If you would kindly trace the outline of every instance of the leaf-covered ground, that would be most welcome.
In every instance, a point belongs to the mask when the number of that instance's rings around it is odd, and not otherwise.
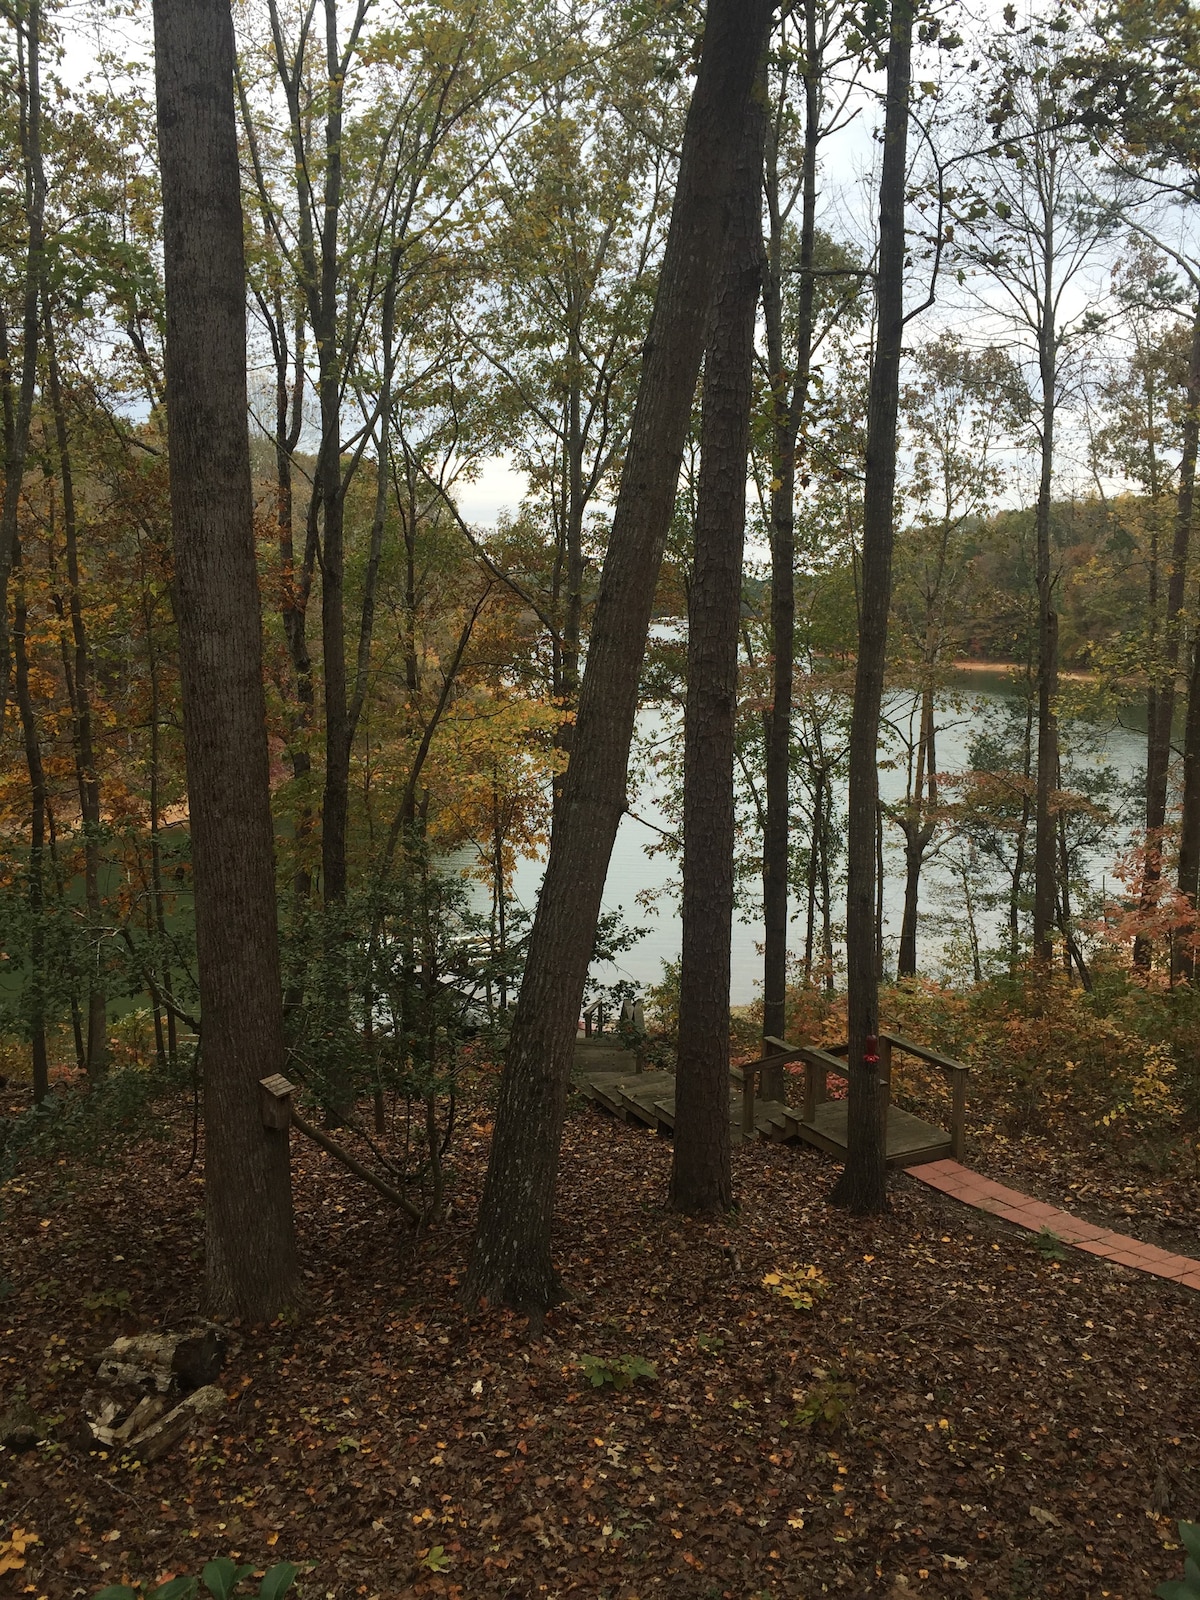
[[[149,1468],[83,1451],[77,1421],[91,1355],[115,1333],[181,1325],[197,1307],[202,1235],[200,1177],[181,1177],[187,1142],[147,1142],[99,1169],[56,1165],[30,1172],[3,1194],[0,1411],[22,1385],[36,1412],[58,1418],[53,1441],[23,1455],[0,1450],[0,1542],[19,1527],[39,1537],[1,1584],[48,1600],[91,1594],[105,1582],[194,1570],[212,1554],[312,1563],[303,1596],[557,1597],[805,1600],[820,1595],[1031,1600],[1072,1595],[1139,1600],[1181,1569],[1173,1519],[1200,1517],[1200,1298],[1189,1291],[1078,1255],[1047,1261],[1028,1235],[899,1178],[889,1217],[854,1223],[825,1204],[833,1168],[814,1151],[758,1145],[735,1156],[740,1214],[718,1225],[698,1225],[663,1212],[670,1145],[580,1108],[568,1122],[556,1253],[574,1298],[548,1317],[545,1338],[529,1342],[522,1320],[496,1312],[467,1320],[455,1301],[489,1129],[477,1122],[459,1144],[459,1190],[451,1221],[415,1242],[377,1198],[309,1147],[297,1148],[297,1203],[311,1304],[303,1321],[250,1334],[221,1380],[230,1398],[224,1418]],[[762,1279],[814,1266],[827,1286],[811,1311],[796,1310]],[[589,1383],[581,1358],[592,1370],[635,1356],[657,1371],[622,1390]],[[1032,1179],[1012,1145],[994,1176]]]

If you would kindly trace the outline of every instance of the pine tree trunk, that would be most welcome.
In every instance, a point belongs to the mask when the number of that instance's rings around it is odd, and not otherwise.
[[[738,648],[741,617],[743,548],[756,315],[762,271],[760,196],[764,123],[762,108],[755,103],[749,111],[726,239],[725,263],[715,302],[712,333],[705,359],[701,429],[701,455],[690,593],[685,717],[682,930],[676,1107],[670,1201],[674,1209],[694,1215],[723,1213],[732,1205],[729,1048],[730,955],[734,894],[735,797],[734,788]]]
[[[877,890],[878,740],[890,602],[900,365],[903,329],[904,207],[913,14],[911,0],[893,0],[890,24],[877,279],[877,335],[869,392],[862,545],[862,588],[857,665],[850,740],[847,913],[847,957],[849,1050],[848,1153],[845,1168],[832,1198],[858,1215],[877,1214],[886,1206],[886,1090],[876,1062],[868,1058],[867,1039],[878,1034]]]
[[[234,39],[228,0],[156,0],[154,11],[159,145],[163,190],[167,404],[180,662],[193,860],[204,1065],[207,1302],[214,1315],[267,1320],[295,1301],[299,1286],[286,1132],[261,1125],[258,1078],[281,1070],[284,1061],[271,816],[248,431],[243,236],[233,86]]]
[[[578,1016],[611,849],[626,804],[625,785],[640,673],[659,568],[673,510],[681,460],[722,248],[727,206],[751,87],[770,24],[771,0],[710,0],[699,73],[686,123],[674,206],[582,684],[574,744],[531,938],[497,1111],[489,1169],[465,1287],[467,1302],[502,1302],[540,1313],[557,1295],[550,1240],[558,1162]]]

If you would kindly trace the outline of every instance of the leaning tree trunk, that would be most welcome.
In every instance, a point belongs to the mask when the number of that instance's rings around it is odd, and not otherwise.
[[[876,839],[878,804],[877,753],[891,587],[900,362],[903,330],[904,209],[913,12],[910,0],[892,0],[881,186],[877,288],[877,336],[869,391],[862,544],[862,588],[857,665],[850,740],[847,914],[846,928],[849,1050],[848,1152],[846,1166],[834,1190],[834,1200],[860,1215],[879,1213],[886,1205],[886,1086],[867,1041],[878,1034],[878,980],[876,918]]]
[[[772,0],[710,0],[702,57],[684,134],[676,195],[584,674],[573,747],[535,921],[501,1089],[487,1179],[465,1287],[467,1302],[498,1301],[540,1313],[558,1294],[550,1245],[556,1178],[576,1026],[611,849],[626,803],[625,786],[642,659],[705,338],[707,317],[722,253],[725,217],[748,100],[769,27]]]
[[[1162,849],[1166,818],[1172,728],[1180,654],[1186,579],[1191,531],[1200,426],[1200,302],[1194,316],[1176,503],[1171,567],[1169,572],[1163,660],[1159,669],[1161,675],[1151,699],[1147,749],[1145,858],[1140,895],[1141,910],[1149,913],[1157,902],[1162,869]],[[1140,935],[1134,943],[1134,964],[1148,970],[1152,956],[1150,940]]]
[[[212,1313],[256,1320],[272,1318],[297,1298],[298,1269],[291,1199],[288,1133],[262,1126],[258,1079],[281,1069],[284,1056],[266,728],[247,415],[245,275],[233,85],[234,37],[228,0],[155,0],[154,21],[166,284],[166,369],[172,516],[204,1058],[206,1229],[206,1296]]]
[[[730,953],[734,896],[735,795],[734,784],[738,656],[747,475],[756,319],[762,260],[760,193],[764,123],[761,107],[750,106],[726,241],[726,261],[713,313],[713,330],[705,360],[693,574],[690,588],[684,754],[682,933],[676,1107],[670,1201],[674,1209],[694,1215],[722,1213],[732,1206],[729,1050]]]

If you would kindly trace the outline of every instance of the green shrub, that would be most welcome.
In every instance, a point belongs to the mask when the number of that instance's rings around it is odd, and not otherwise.
[[[581,1355],[578,1364],[593,1387],[598,1388],[610,1383],[615,1390],[627,1390],[639,1378],[653,1380],[657,1378],[657,1369],[653,1363],[638,1355],[601,1357],[588,1355]]]

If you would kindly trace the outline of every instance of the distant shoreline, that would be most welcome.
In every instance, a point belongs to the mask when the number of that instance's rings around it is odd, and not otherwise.
[[[951,663],[951,671],[969,674],[1022,674],[1026,669],[1024,664],[1011,661],[987,661],[976,659],[960,659]],[[1099,682],[1099,676],[1096,672],[1060,669],[1058,676],[1060,680],[1085,683]],[[1140,690],[1145,686],[1136,679],[1121,680],[1131,690]]]

